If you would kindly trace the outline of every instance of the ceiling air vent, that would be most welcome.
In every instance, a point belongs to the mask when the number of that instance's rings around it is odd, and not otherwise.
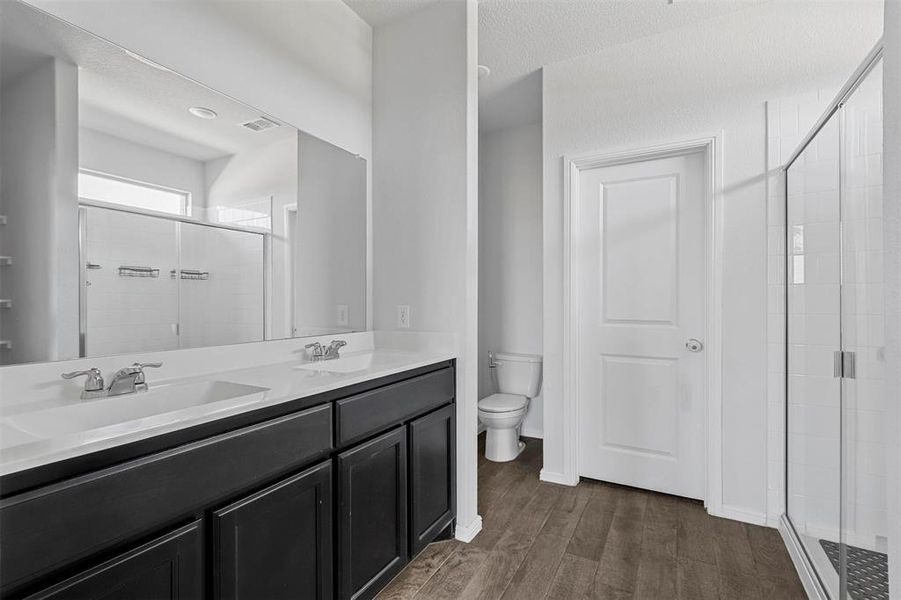
[[[279,127],[278,123],[265,117],[259,117],[259,118],[242,123],[241,126],[255,132],[259,132],[274,128]]]

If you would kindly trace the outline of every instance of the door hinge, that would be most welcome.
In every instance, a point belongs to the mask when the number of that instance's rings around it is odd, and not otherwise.
[[[848,351],[834,351],[833,362],[834,360],[834,377],[850,379],[856,378],[856,352]]]

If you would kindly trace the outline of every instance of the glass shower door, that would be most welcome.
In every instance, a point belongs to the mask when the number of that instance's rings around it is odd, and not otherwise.
[[[169,269],[178,262],[177,224],[170,220],[96,207],[84,206],[79,209],[82,244],[81,352],[82,356],[103,356],[175,349],[179,347],[178,327],[179,315],[178,283],[170,277]]]
[[[862,77],[786,171],[787,463],[787,514],[802,548],[829,597],[855,600],[888,599],[886,463],[888,443],[883,425],[888,414],[883,393],[884,357],[882,177],[882,63],[878,59]]]
[[[264,337],[265,285],[265,235],[199,224],[181,223],[179,233],[180,252],[178,274],[180,289],[180,348],[188,348],[262,341]]]
[[[887,537],[886,458],[888,454],[887,438],[883,425],[887,418],[883,386],[884,355],[882,177],[882,65],[881,60],[842,106],[842,161],[841,209],[842,277],[841,321],[845,369],[842,385],[842,485],[842,537],[846,562],[843,583],[844,596],[855,600],[889,598],[887,575]]]
[[[823,586],[834,599],[840,597],[842,511],[841,450],[841,384],[834,372],[834,352],[841,348],[840,117],[836,113],[791,165],[786,174],[787,209],[786,214],[787,437],[787,512],[806,554],[818,573]]]

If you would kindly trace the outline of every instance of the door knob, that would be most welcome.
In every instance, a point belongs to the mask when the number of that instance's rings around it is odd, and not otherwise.
[[[687,349],[692,352],[701,352],[703,349],[703,343],[699,340],[694,338],[690,338],[685,344]]]

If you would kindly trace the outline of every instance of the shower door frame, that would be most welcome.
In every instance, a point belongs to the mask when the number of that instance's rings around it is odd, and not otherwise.
[[[833,117],[838,113],[883,57],[883,39],[881,38],[841,89],[780,170],[783,176],[785,248],[784,267],[784,289],[783,308],[785,316],[784,349],[783,365],[784,369],[784,463],[783,484],[785,511],[780,519],[779,528],[808,596],[824,600],[838,600],[830,596],[824,583],[788,514],[789,500],[789,390],[789,330],[788,326],[789,300],[790,257],[789,253],[791,229],[789,223],[788,172],[790,168]],[[840,478],[839,543],[844,544],[841,538],[844,501],[843,472],[843,460],[839,461]],[[841,202],[843,155],[839,151],[839,202]],[[839,145],[843,148],[844,122],[839,119]],[[844,573],[839,573],[840,583],[839,597],[843,599],[845,577]],[[840,397],[840,415],[839,424],[841,437],[843,424],[841,417],[842,406]],[[843,457],[844,447],[840,436],[840,451]],[[840,330],[839,351],[843,348]]]

